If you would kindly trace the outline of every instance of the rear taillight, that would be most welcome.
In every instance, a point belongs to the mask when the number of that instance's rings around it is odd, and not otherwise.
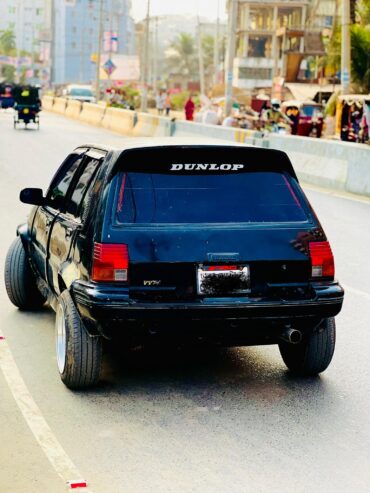
[[[128,281],[128,271],[129,259],[128,248],[126,244],[116,244],[94,243],[92,273],[91,277],[93,281]]]
[[[312,278],[329,277],[333,278],[335,270],[334,267],[334,260],[332,252],[330,245],[328,241],[322,242],[309,242],[309,247],[312,269]]]

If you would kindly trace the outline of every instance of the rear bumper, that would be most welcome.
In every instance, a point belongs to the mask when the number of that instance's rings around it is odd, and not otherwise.
[[[77,306],[82,317],[98,324],[102,327],[112,325],[116,326],[125,321],[144,323],[176,320],[177,323],[199,320],[206,321],[239,321],[248,320],[275,321],[280,320],[282,324],[287,323],[292,320],[310,317],[318,319],[336,316],[340,311],[343,303],[344,289],[336,282],[312,284],[314,295],[313,299],[289,300],[268,300],[249,297],[237,298],[208,298],[196,300],[189,302],[135,302],[130,300],[128,289],[110,285],[103,286],[77,280],[72,286],[72,293]]]

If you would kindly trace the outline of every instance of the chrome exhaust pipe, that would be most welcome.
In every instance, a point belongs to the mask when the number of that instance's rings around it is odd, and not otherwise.
[[[280,337],[285,341],[291,344],[299,344],[302,340],[302,334],[299,330],[291,328],[287,328],[281,335]]]

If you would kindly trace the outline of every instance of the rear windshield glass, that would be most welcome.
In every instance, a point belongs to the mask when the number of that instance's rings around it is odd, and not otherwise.
[[[253,172],[233,174],[180,175],[156,174],[128,172],[120,174],[116,198],[115,214],[117,223],[154,224],[211,223],[299,222],[307,221],[307,217],[298,199],[289,175],[276,172]]]

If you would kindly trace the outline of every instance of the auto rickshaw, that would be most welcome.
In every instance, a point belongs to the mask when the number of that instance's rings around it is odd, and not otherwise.
[[[14,117],[14,129],[22,120],[26,127],[31,122],[35,124],[39,130],[39,113],[41,110],[41,101],[39,95],[39,90],[37,87],[29,86],[18,86],[12,89],[12,93],[15,101],[14,108],[15,112]]]
[[[292,135],[321,138],[323,127],[323,106],[320,104],[313,101],[304,101],[290,100],[282,103],[282,111],[292,120]]]

